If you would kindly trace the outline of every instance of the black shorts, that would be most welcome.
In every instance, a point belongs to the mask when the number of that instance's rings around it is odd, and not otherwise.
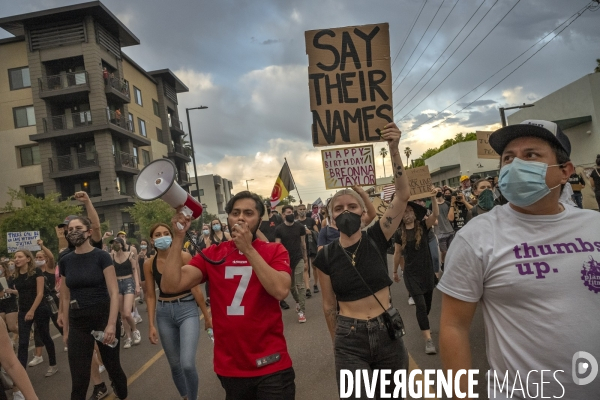
[[[0,300],[0,313],[3,313],[8,314],[18,312],[18,308],[17,299],[14,297],[8,297],[10,298],[5,298]]]

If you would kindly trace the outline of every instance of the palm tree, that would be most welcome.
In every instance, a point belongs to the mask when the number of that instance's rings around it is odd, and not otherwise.
[[[597,65],[595,68],[594,72],[596,73],[600,73],[600,59],[596,59]]]
[[[412,150],[408,147],[406,147],[404,151],[404,155],[405,154],[407,158],[407,162],[406,164],[408,167],[409,163],[409,158],[412,153]]]
[[[380,154],[382,157],[382,162],[384,170],[384,177],[386,176],[385,167],[385,157],[387,156],[388,152],[386,147],[382,147],[380,150]]]

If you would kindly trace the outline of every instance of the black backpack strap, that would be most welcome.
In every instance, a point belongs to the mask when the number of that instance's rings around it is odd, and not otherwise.
[[[329,265],[329,244],[323,246],[324,255],[326,264]]]

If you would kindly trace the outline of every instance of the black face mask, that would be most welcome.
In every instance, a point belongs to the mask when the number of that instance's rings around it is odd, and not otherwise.
[[[445,195],[444,198],[446,201],[451,201],[452,197],[451,195]]]
[[[351,236],[359,230],[361,226],[361,216],[355,213],[347,211],[345,211],[339,215],[335,219],[336,225],[339,231],[343,233],[348,236]]]
[[[295,218],[293,214],[287,214],[289,215],[285,215],[285,218],[287,222],[292,223],[294,222]]]

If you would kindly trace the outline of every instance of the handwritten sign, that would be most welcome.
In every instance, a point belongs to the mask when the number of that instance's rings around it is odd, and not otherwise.
[[[487,159],[499,159],[500,157],[495,151],[489,144],[489,136],[494,132],[488,131],[476,131],[477,141],[477,152],[478,158]]]
[[[19,250],[25,250],[36,251],[41,249],[37,242],[40,238],[39,231],[27,231],[23,232],[7,232],[7,251],[10,253],[14,253]]]
[[[392,83],[389,38],[389,27],[387,23],[305,31],[305,41],[309,62],[308,70],[313,143],[314,147],[334,145],[382,141],[378,133],[387,123],[393,122]]]
[[[348,187],[354,185],[362,186],[371,185],[375,185],[375,180],[374,151],[372,145],[365,146],[333,149],[329,150],[322,150],[322,155],[323,167],[325,178],[326,189],[336,189]]]
[[[384,202],[380,197],[374,197],[372,198],[371,199],[372,203],[376,211],[376,220],[377,220],[381,219],[386,210],[389,203]]]
[[[431,196],[432,184],[432,180],[430,175],[428,166],[422,166],[424,167],[413,168],[405,170],[405,172],[409,181],[410,192],[410,196],[409,200],[412,201],[419,199],[426,198]]]

